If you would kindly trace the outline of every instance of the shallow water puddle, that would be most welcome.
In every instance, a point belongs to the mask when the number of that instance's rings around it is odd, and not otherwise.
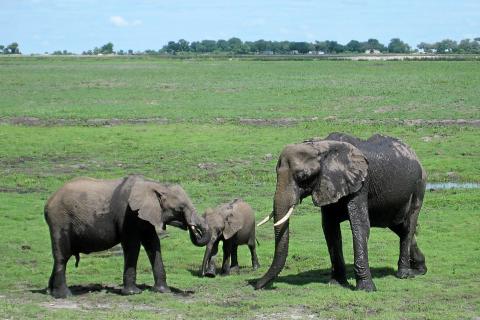
[[[480,188],[480,183],[464,183],[448,182],[444,182],[442,183],[427,183],[426,189],[430,190],[447,189],[475,189]]]

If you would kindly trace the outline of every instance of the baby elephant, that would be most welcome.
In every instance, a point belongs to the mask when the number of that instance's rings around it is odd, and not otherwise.
[[[216,273],[215,262],[215,256],[218,251],[218,243],[223,240],[223,254],[222,275],[228,275],[231,271],[238,271],[239,267],[237,257],[237,249],[239,245],[247,244],[251,253],[252,265],[254,270],[260,267],[256,253],[255,239],[255,218],[253,210],[247,203],[240,199],[235,199],[229,203],[221,205],[213,209],[207,209],[204,216],[211,231],[211,239],[207,245],[203,260],[201,272],[202,276],[215,277]],[[231,266],[230,263],[230,256],[231,258]]]
[[[145,248],[152,267],[155,284],[153,290],[159,292],[169,292],[161,254],[160,243],[154,227],[165,228],[166,224],[189,230],[191,241],[198,246],[205,246],[210,238],[210,232],[204,220],[198,216],[195,209],[185,191],[178,185],[161,184],[137,175],[131,175],[125,178],[113,180],[100,180],[88,178],[79,178],[68,182],[50,197],[45,207],[45,219],[49,225],[54,263],[48,286],[49,293],[56,298],[63,298],[72,294],[66,284],[65,272],[67,263],[71,256],[76,256],[76,266],[79,261],[79,253],[88,253],[105,250],[121,243],[124,255],[123,294],[139,293],[140,289],[136,285],[136,269],[140,246]]]

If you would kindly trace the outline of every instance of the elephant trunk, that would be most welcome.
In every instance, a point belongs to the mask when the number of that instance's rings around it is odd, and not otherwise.
[[[196,213],[192,215],[192,220],[189,224],[189,228],[188,228],[191,241],[195,246],[203,247],[209,242],[211,237],[211,233],[210,229],[204,219],[199,217]]]
[[[205,276],[209,268],[209,264],[210,262],[213,244],[211,240],[210,242],[207,246],[206,249],[202,263],[201,274],[203,276]]]
[[[263,277],[256,282],[255,289],[260,289],[264,287],[275,278],[282,270],[285,264],[288,253],[289,239],[289,220],[286,220],[285,222],[274,227],[275,233],[275,251],[273,260],[270,267]],[[275,223],[281,220],[289,211],[296,202],[297,196],[293,184],[288,182],[288,177],[285,172],[283,177],[280,173],[277,178],[277,188],[274,201],[274,219]]]

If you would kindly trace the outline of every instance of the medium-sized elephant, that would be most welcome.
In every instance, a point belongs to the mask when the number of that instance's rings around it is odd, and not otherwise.
[[[206,221],[211,231],[211,238],[206,247],[201,270],[202,276],[215,277],[216,273],[215,261],[215,257],[218,251],[219,242],[223,240],[223,254],[222,275],[228,275],[232,271],[239,271],[237,255],[237,249],[239,245],[247,244],[250,250],[253,270],[260,267],[256,253],[255,218],[253,210],[247,203],[240,199],[236,199],[228,203],[219,206],[214,209],[207,209],[204,215]]]
[[[66,284],[65,272],[67,263],[72,255],[76,257],[76,267],[79,261],[79,253],[88,253],[106,250],[120,243],[124,254],[124,266],[122,294],[133,294],[142,292],[136,285],[136,268],[140,245],[144,246],[151,264],[155,283],[152,290],[159,292],[171,292],[166,282],[166,277],[161,255],[160,242],[154,227],[165,229],[166,224],[189,230],[192,243],[197,246],[205,246],[210,239],[210,232],[203,218],[199,217],[191,201],[185,191],[178,185],[161,184],[137,175],[131,175],[122,179],[110,180],[100,180],[89,178],[78,178],[68,182],[49,198],[45,207],[45,215],[50,231],[54,264],[48,287],[50,294],[56,298],[64,298],[72,294]]]
[[[419,214],[423,201],[426,184],[426,173],[414,151],[401,141],[391,137],[375,135],[365,141],[346,134],[333,133],[324,139],[314,139],[286,146],[281,153],[276,167],[277,183],[273,203],[273,211],[270,217],[274,217],[275,245],[274,258],[269,269],[256,284],[256,289],[261,289],[274,279],[284,267],[288,252],[289,240],[289,219],[294,209],[304,198],[311,196],[314,204],[321,208],[322,216],[322,227],[330,255],[332,283],[347,284],[346,272],[342,248],[342,239],[340,225],[341,221],[349,221],[353,238],[354,266],[357,289],[371,291],[376,290],[369,267],[367,243],[371,227],[388,227],[400,237],[400,250],[397,277],[402,278],[425,274],[427,270],[425,259],[416,242],[415,233]]]

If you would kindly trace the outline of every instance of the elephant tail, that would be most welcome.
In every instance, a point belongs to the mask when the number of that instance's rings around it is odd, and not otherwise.
[[[75,253],[74,255],[76,260],[75,265],[75,266],[77,269],[80,259],[79,253]]]
[[[257,238],[255,238],[255,240],[258,246],[260,246],[260,244]]]

